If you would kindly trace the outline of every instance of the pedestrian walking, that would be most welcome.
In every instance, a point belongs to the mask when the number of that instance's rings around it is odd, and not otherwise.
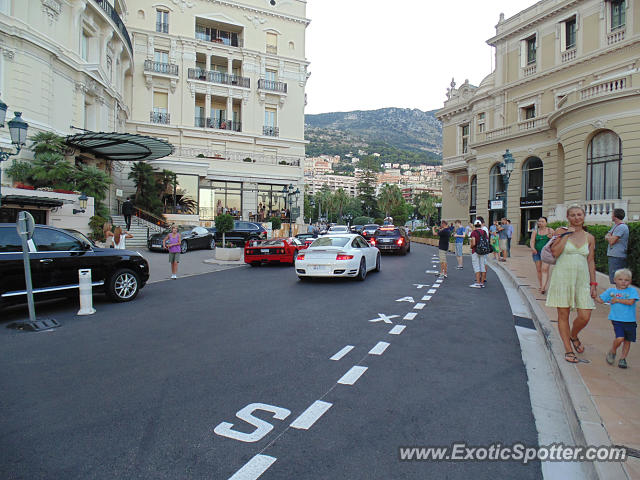
[[[447,261],[446,256],[449,246],[450,237],[453,230],[453,226],[449,226],[448,222],[442,219],[440,229],[434,226],[434,230],[439,237],[439,252],[440,270],[438,276],[441,278],[447,278]]]
[[[533,260],[535,265],[539,286],[540,293],[544,295],[547,291],[550,278],[549,271],[550,265],[542,262],[541,257],[542,248],[545,246],[553,235],[553,230],[547,226],[547,217],[540,217],[537,222],[536,227],[531,234],[530,246]]]
[[[131,230],[131,218],[134,211],[134,207],[129,196],[125,201],[122,206],[122,214],[123,214],[126,226],[126,230]]]
[[[108,221],[103,224],[103,232],[105,248],[113,248],[113,235],[114,237],[113,228],[111,222]]]
[[[508,243],[507,218],[502,218],[500,223],[497,228],[498,232],[500,252],[501,256],[499,260],[506,263]]]
[[[481,221],[477,220],[474,224],[475,228],[471,235],[470,240],[472,255],[472,264],[476,281],[469,286],[472,288],[484,288],[486,283],[486,261],[487,255],[491,252],[491,248],[488,236],[482,227]]]
[[[506,226],[507,236],[507,257],[511,257],[510,252],[511,254],[511,242],[513,234],[513,225],[512,225],[510,220],[508,219],[505,221],[507,222]]]
[[[180,260],[181,244],[181,237],[176,226],[173,226],[171,232],[163,240],[163,247],[168,249],[169,253],[169,262],[171,265],[171,273],[172,271],[171,279],[176,279],[178,271],[178,265]]]
[[[632,276],[632,272],[625,268],[617,270],[614,274],[615,288],[608,289],[595,299],[599,303],[606,303],[610,305],[610,312],[608,318],[612,323],[614,329],[615,337],[612,347],[606,355],[606,360],[611,366],[615,361],[618,348],[623,344],[621,357],[618,363],[619,368],[626,369],[628,365],[626,359],[630,349],[631,343],[636,341],[636,332],[637,328],[636,317],[636,303],[640,298],[637,290],[631,286]]]
[[[584,230],[585,212],[581,206],[573,205],[567,211],[567,219],[570,227],[562,227],[556,230],[551,248],[551,252],[556,259],[556,263],[551,275],[546,306],[557,308],[559,332],[565,348],[565,360],[570,363],[575,363],[579,361],[573,350],[579,353],[584,353],[584,348],[578,337],[579,332],[588,324],[592,311],[595,307],[594,300],[597,294],[597,286],[595,270],[595,240],[593,236]],[[569,320],[570,310],[577,309],[577,317],[570,327]]]
[[[605,240],[608,242],[607,251],[610,284],[614,284],[614,276],[616,271],[627,267],[627,251],[629,236],[629,227],[622,221],[625,217],[625,211],[620,208],[616,208],[612,213],[612,219],[614,225],[605,236]]]
[[[457,261],[458,264],[456,268],[462,271],[463,267],[463,246],[465,235],[465,229],[462,225],[462,222],[459,220],[455,220],[455,230],[454,234],[455,240],[455,249]]]
[[[123,231],[121,227],[117,226],[113,234],[113,240],[114,248],[124,250],[126,249],[126,239],[134,238],[132,234],[127,231]]]

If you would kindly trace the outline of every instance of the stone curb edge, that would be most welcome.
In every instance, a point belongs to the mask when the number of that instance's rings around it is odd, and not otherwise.
[[[539,306],[538,302],[529,290],[521,284],[509,269],[499,263],[489,262],[493,268],[500,268],[506,275],[515,287],[522,295],[530,309],[534,323],[538,332],[542,335],[547,351],[549,363],[554,375],[567,414],[567,418],[572,435],[577,445],[602,446],[611,446],[612,442],[588,390],[576,366],[564,361],[564,348],[556,326],[552,324],[544,310]],[[595,480],[618,478],[631,478],[621,462],[585,462],[587,478]]]

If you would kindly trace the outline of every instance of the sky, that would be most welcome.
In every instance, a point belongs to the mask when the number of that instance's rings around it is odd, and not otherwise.
[[[495,35],[495,27],[502,11],[507,19],[537,2],[530,0],[307,0],[307,17],[312,21],[307,29],[306,57],[311,63],[309,70],[311,74],[306,87],[308,103],[304,113],[311,114],[339,111],[368,110],[389,107],[412,108],[431,110],[441,108],[446,97],[446,90],[453,76],[459,87],[466,79],[476,86],[493,70],[492,48],[485,41]]]

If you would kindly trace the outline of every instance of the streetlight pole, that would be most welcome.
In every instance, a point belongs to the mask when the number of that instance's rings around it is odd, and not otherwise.
[[[14,112],[15,115],[13,119],[8,122],[9,130],[12,144],[16,147],[16,153],[0,152],[0,206],[2,197],[1,192],[1,178],[2,172],[1,163],[7,160],[11,157],[19,154],[23,145],[25,145],[27,136],[28,124],[21,118],[22,112]],[[0,100],[0,127],[4,127],[7,109],[8,108],[6,104]]]
[[[507,218],[508,196],[508,188],[511,175],[514,169],[515,164],[515,160],[509,150],[508,148],[503,156],[503,162],[499,166],[505,187],[504,198],[504,217]]]
[[[283,187],[282,193],[283,193],[289,206],[289,237],[293,236],[292,235],[292,211],[293,197],[295,197],[297,205],[300,194],[300,190],[292,185],[294,184],[290,184],[287,186]]]

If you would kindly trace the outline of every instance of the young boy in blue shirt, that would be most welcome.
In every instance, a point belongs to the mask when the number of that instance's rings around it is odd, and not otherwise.
[[[623,344],[621,357],[618,363],[619,368],[627,368],[626,358],[629,352],[631,342],[636,342],[636,303],[640,298],[638,292],[635,288],[630,286],[632,278],[632,274],[630,270],[626,269],[620,269],[615,272],[614,279],[616,287],[608,289],[595,299],[597,302],[602,304],[607,303],[611,305],[610,313],[608,317],[612,322],[616,338],[613,343],[612,348],[606,355],[606,360],[611,366],[614,363],[618,347]]]

